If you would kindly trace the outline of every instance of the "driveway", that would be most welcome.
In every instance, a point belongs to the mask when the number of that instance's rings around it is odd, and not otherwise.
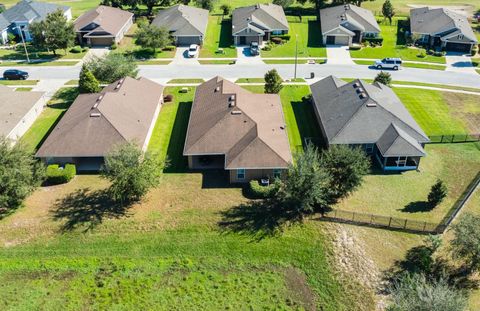
[[[353,65],[354,63],[350,55],[348,46],[331,45],[327,45],[326,49],[327,51],[327,63],[330,64],[349,65]]]
[[[259,64],[264,65],[264,63],[262,60],[260,55],[258,55],[254,56],[250,54],[250,50],[249,46],[237,46],[237,64]]]
[[[475,68],[472,63],[470,55],[466,55],[462,53],[448,52],[447,53],[445,57],[446,59],[446,64],[447,66],[446,71],[460,72],[465,73],[469,73],[476,74]]]
[[[177,47],[175,55],[173,60],[171,64],[190,64],[190,65],[194,64],[198,65],[199,63],[197,59],[198,57],[198,53],[195,57],[191,58],[188,57],[188,51],[189,47]]]
[[[110,52],[110,48],[108,47],[91,47],[83,59],[84,61],[87,60],[91,59],[93,57],[102,57],[109,53]]]

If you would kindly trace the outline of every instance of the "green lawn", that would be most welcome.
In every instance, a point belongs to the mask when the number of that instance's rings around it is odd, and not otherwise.
[[[298,57],[326,57],[326,49],[322,46],[322,42],[319,24],[314,16],[303,16],[301,21],[297,16],[287,16],[290,28],[289,33],[292,37],[284,44],[276,45],[269,51],[262,50],[261,53],[262,57],[295,57],[295,47],[297,42],[298,48]]]
[[[206,65],[233,65],[235,62],[235,60],[227,60],[217,59],[215,60],[201,60],[197,61],[201,64]]]
[[[71,53],[68,49],[66,53],[64,50],[57,50],[57,55],[55,55],[51,52],[38,49],[27,43],[27,52],[28,50],[30,60],[41,59],[55,60],[60,59],[82,59],[87,52],[75,53]],[[25,51],[23,45],[19,45],[14,49],[0,49],[0,60],[4,61],[15,60],[26,60],[26,56]]]
[[[478,95],[472,95],[460,94],[431,90],[405,88],[394,88],[396,93],[410,112],[414,118],[426,133],[428,135],[443,135],[454,134],[475,133],[480,129],[476,124],[480,117],[480,109],[478,106]]]
[[[31,87],[17,87],[19,88],[15,88],[15,91],[21,92],[25,92],[30,91],[34,88]]]
[[[175,50],[170,51],[166,51],[158,50],[155,52],[150,49],[145,49],[135,44],[134,35],[137,29],[137,24],[133,24],[129,31],[125,35],[124,37],[118,45],[116,51],[123,53],[127,55],[130,55],[137,59],[146,60],[153,58],[173,58],[175,55]]]
[[[38,80],[0,80],[0,84],[3,85],[35,85],[40,81]]]
[[[237,58],[236,49],[233,45],[232,28],[231,20],[224,19],[219,15],[213,15],[209,17],[206,34],[203,44],[201,48],[199,57],[207,58],[216,57],[223,58],[221,57]],[[223,49],[224,53],[218,53],[219,48]]]
[[[395,19],[393,24],[390,25],[386,22],[379,23],[381,28],[381,35],[384,39],[382,47],[366,47],[359,50],[351,50],[350,54],[352,58],[357,58],[380,59],[387,57],[398,57],[404,60],[438,63],[445,63],[445,57],[439,57],[428,55],[424,58],[418,57],[419,49],[415,48],[409,48],[405,46],[405,38],[403,32],[408,29],[408,24],[405,19]],[[404,31],[397,31],[400,29]]]
[[[409,5],[415,5],[426,6],[430,5],[441,6],[462,6],[467,5],[472,9],[471,13],[473,13],[476,9],[480,9],[480,3],[477,1],[472,1],[470,2],[462,0],[396,0],[392,1],[393,6],[394,5],[397,15],[408,16],[411,8]],[[383,2],[381,1],[366,1],[362,3],[362,7],[367,9],[372,10],[378,14],[381,14],[381,10]]]
[[[0,66],[5,67],[9,67],[28,66],[74,66],[79,63],[77,62],[79,61],[51,61],[39,62],[29,63],[25,62],[21,61],[23,62],[4,62],[0,63]]]
[[[58,122],[68,108],[74,101],[78,94],[77,88],[71,87],[69,88],[63,88],[59,90],[49,102],[35,122],[26,133],[22,136],[21,140],[30,150],[35,151],[39,148],[50,132]]]
[[[167,84],[179,84],[181,83],[186,84],[190,83],[191,84],[202,83],[206,81],[203,79],[197,79],[187,78],[185,79],[172,79],[167,82]]]
[[[475,176],[480,169],[480,149],[474,144],[445,144],[441,145],[427,145],[425,149],[427,156],[420,161],[420,172],[412,171],[400,174],[372,174],[367,176],[363,185],[358,190],[345,200],[338,204],[337,208],[362,213],[372,213],[377,215],[390,216],[429,222],[439,222],[444,216]],[[427,209],[425,203],[431,187],[438,178],[442,179],[448,187],[448,195],[444,201],[433,210]]]
[[[411,63],[403,62],[402,66],[405,67],[416,68],[425,69],[438,70],[442,70],[442,71],[446,69],[446,66],[442,65],[427,64],[415,63]],[[374,61],[366,60],[354,60],[355,63],[359,65],[364,65],[373,66]]]

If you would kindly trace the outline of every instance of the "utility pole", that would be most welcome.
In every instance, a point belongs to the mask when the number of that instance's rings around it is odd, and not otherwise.
[[[19,30],[22,41],[24,48],[26,54],[27,62],[30,63],[29,55],[27,50],[26,45],[23,34],[23,32],[20,26],[17,26],[18,31]]]
[[[294,75],[294,79],[298,78],[297,77],[297,67],[298,51],[298,34],[296,34],[295,51],[295,64]]]

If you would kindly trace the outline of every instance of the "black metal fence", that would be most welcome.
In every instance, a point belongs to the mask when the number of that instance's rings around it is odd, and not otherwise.
[[[430,136],[429,135],[430,143],[439,143],[437,144],[446,143],[461,143],[472,142],[476,142],[480,141],[480,134],[454,134],[452,135],[438,135]]]

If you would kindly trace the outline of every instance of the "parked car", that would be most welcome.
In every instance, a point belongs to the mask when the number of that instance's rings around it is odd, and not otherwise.
[[[24,80],[28,79],[29,75],[27,72],[15,69],[7,69],[9,70],[5,70],[3,74],[3,78],[6,80]]]
[[[189,47],[188,52],[188,57],[191,58],[195,57],[198,54],[199,50],[199,45],[193,44],[192,43]]]
[[[250,44],[250,55],[254,56],[259,55],[259,46],[258,42],[254,41],[253,40]]]
[[[402,60],[399,58],[383,58],[385,59],[375,61],[375,62],[374,66],[378,69],[391,69],[396,70],[400,69],[400,68],[402,64]]]

